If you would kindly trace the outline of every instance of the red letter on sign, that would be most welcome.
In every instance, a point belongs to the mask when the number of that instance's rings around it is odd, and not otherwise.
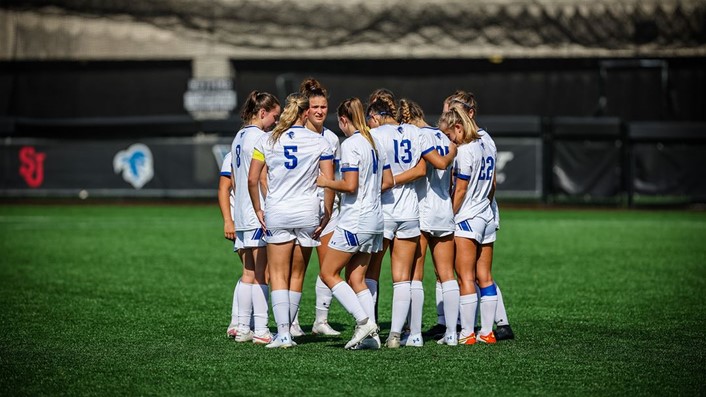
[[[28,146],[20,148],[19,157],[21,164],[19,171],[20,175],[24,178],[29,187],[34,188],[41,186],[44,176],[43,165],[46,155],[45,153],[36,152],[34,147]]]

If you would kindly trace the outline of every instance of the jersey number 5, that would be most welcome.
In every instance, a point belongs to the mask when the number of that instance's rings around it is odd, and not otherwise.
[[[284,164],[285,168],[290,169],[294,169],[297,165],[298,161],[296,156],[291,153],[296,153],[298,149],[297,146],[284,146],[284,156],[290,161],[285,161]]]

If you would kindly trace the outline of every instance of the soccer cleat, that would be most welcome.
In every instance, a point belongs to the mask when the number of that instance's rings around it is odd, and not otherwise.
[[[478,339],[477,337],[478,342],[480,342],[488,344],[494,344],[496,343],[496,339],[494,334],[492,331],[486,335],[478,334]]]
[[[404,345],[407,346],[418,347],[422,347],[423,345],[423,339],[421,333],[420,334],[410,335]]]
[[[459,337],[458,342],[458,344],[465,345],[472,345],[476,343],[476,337],[475,333],[471,333],[470,335],[463,337]]]
[[[406,346],[407,341],[410,336],[410,334],[408,330],[403,330],[403,331],[400,336],[400,345],[402,346]]]
[[[230,338],[236,338],[237,334],[237,326],[232,326],[234,327],[229,327],[227,330],[227,337]]]
[[[421,334],[425,337],[431,338],[435,339],[443,337],[447,328],[445,324],[437,324],[432,327],[426,331]]]
[[[273,337],[269,330],[268,330],[261,333],[255,332],[252,336],[252,342],[255,344],[268,344],[272,342],[273,341]]]
[[[360,324],[356,325],[353,335],[350,341],[345,344],[345,349],[349,349],[356,345],[367,337],[374,333],[378,331],[377,324],[370,319],[366,323],[361,325]]]
[[[294,346],[290,333],[286,333],[282,335],[277,334],[274,338],[273,341],[265,346],[267,348],[288,348]]]
[[[239,331],[235,337],[235,341],[238,342],[249,342],[253,340],[253,332],[250,330],[245,331]]]
[[[381,342],[378,335],[374,332],[372,335],[366,338],[360,342],[356,345],[350,348],[350,350],[378,350],[381,346]]]
[[[290,326],[290,333],[292,337],[300,337],[305,335],[304,331],[303,331],[298,323],[292,323]]]
[[[497,326],[495,331],[494,332],[496,340],[500,341],[501,340],[509,340],[514,339],[514,334],[509,324],[505,325],[499,325]]]
[[[400,337],[396,335],[390,335],[386,341],[386,344],[385,344],[387,348],[399,348],[401,345]]]
[[[439,339],[436,343],[440,345],[445,345],[454,346],[458,345],[458,338],[457,334],[454,332],[449,334],[445,334],[443,338]]]
[[[339,336],[340,332],[335,330],[329,325],[327,321],[324,320],[323,322],[315,322],[312,327],[312,333],[316,335],[331,336]]]

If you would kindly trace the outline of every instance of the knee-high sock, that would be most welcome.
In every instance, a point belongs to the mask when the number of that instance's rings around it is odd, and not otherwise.
[[[252,314],[252,290],[253,284],[241,282],[237,293],[238,297],[238,325],[240,330],[246,331],[250,329],[251,318]]]
[[[422,281],[411,281],[410,294],[411,298],[410,315],[409,328],[410,326],[410,335],[422,334],[422,320],[424,300],[424,291]]]
[[[436,282],[435,295],[436,308],[437,318],[437,324],[445,325],[446,323],[444,312],[443,294],[442,283],[439,281]]]
[[[411,288],[410,281],[405,281],[401,282],[393,283],[393,300],[392,311],[391,328],[390,332],[401,333],[401,331],[408,313],[410,307],[411,293]]]
[[[444,322],[447,326],[447,334],[455,333],[458,320],[460,303],[459,304],[460,296],[460,292],[458,282],[455,280],[450,280],[441,284],[443,295],[443,310],[445,319]]]
[[[476,314],[476,309],[478,301],[478,296],[474,293],[466,295],[460,296],[460,303],[461,323],[462,329],[461,333],[464,337],[474,333],[474,329]]]
[[[378,282],[375,280],[366,278],[365,281],[366,284],[371,293],[373,300],[374,303],[377,302],[378,290]]]
[[[298,318],[299,304],[301,299],[302,293],[290,290],[289,293],[290,315],[290,319],[291,323],[298,323]]]
[[[494,320],[496,312],[497,302],[497,294],[495,284],[491,284],[490,286],[480,289],[481,298],[480,299],[480,304],[481,328],[480,335],[488,335],[493,329]]]
[[[357,294],[357,297],[359,302],[365,311],[368,318],[375,321],[375,311],[373,299],[369,289],[365,289]]]
[[[268,330],[268,301],[269,289],[266,284],[253,284],[252,291],[253,316],[254,320],[254,331],[261,333]]]
[[[509,323],[503,298],[501,291],[496,282],[495,284],[497,295],[497,304],[495,316],[495,323],[500,326],[505,325],[509,325]]]
[[[341,281],[331,289],[334,297],[339,301],[346,311],[347,311],[355,318],[356,322],[361,322],[368,318],[366,312],[359,302],[355,293],[351,287],[344,281]]]
[[[237,327],[238,323],[238,292],[240,284],[240,279],[238,279],[234,288],[232,304],[231,318],[231,322],[228,328],[233,327]]]
[[[279,335],[289,334],[290,330],[290,312],[289,291],[285,289],[281,290],[276,290],[271,292],[272,308]]]
[[[321,279],[320,277],[317,277],[316,286],[315,291],[316,289],[316,311],[315,322],[319,323],[326,322],[328,317],[328,313],[333,296],[331,291]]]

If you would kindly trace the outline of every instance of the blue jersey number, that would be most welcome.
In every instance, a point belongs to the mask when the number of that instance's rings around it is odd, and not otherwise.
[[[436,146],[436,151],[442,156],[444,156],[448,154],[449,152],[449,147],[447,146]]]
[[[241,146],[239,145],[237,145],[235,149],[236,159],[236,168],[239,168],[240,166],[241,161],[240,158],[241,150]]]
[[[297,165],[298,161],[296,156],[291,153],[297,153],[297,146],[284,146],[284,155],[289,161],[284,161],[284,166],[288,169],[294,169]]]
[[[481,161],[481,166],[480,171],[479,180],[492,180],[494,168],[494,158],[488,157],[483,161]]]
[[[373,161],[373,174],[377,174],[379,164],[379,160],[377,154],[375,150],[371,150],[372,157]]]
[[[395,162],[399,164],[400,162],[405,163],[411,163],[412,159],[411,146],[411,141],[407,139],[400,140],[402,141],[394,140]],[[400,151],[402,152],[400,157]]]

